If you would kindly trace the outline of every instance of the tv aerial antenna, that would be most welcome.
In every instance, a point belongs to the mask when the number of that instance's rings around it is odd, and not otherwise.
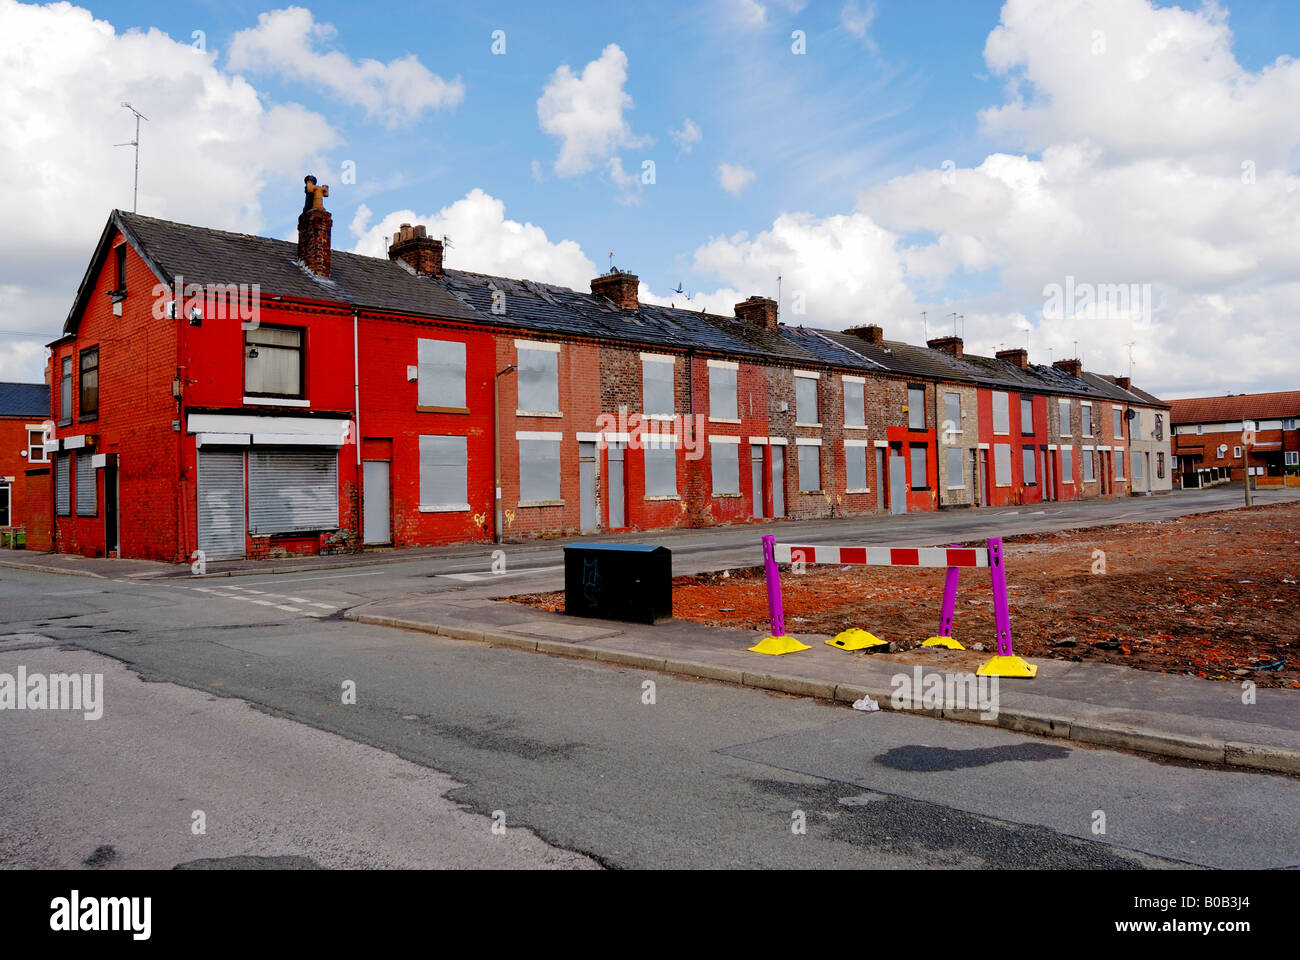
[[[133,201],[132,212],[136,212],[138,204],[139,149],[140,120],[149,121],[146,117],[132,106],[129,102],[123,101],[120,106],[131,111],[135,117],[135,135],[133,140],[125,143],[115,144],[115,146],[133,146],[135,154],[134,165]]]

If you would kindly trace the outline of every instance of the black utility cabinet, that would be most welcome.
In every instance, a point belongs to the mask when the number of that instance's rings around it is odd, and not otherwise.
[[[672,570],[671,551],[663,546],[578,542],[565,546],[565,612],[570,615],[652,624],[672,617]]]

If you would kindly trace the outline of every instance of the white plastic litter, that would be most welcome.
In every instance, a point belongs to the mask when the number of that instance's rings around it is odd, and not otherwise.
[[[879,711],[880,707],[878,702],[873,700],[868,696],[854,702],[852,706],[856,710],[868,712]]]

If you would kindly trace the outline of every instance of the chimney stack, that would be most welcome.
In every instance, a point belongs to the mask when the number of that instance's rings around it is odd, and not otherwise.
[[[400,230],[393,235],[393,241],[388,250],[390,260],[401,260],[423,277],[440,277],[444,275],[443,262],[444,247],[441,240],[427,237],[425,225],[401,224]]]
[[[997,359],[1006,361],[1018,367],[1019,369],[1024,370],[1028,368],[1028,351],[1023,348],[1013,348],[1011,349],[997,351],[995,355]]]
[[[621,309],[634,311],[639,309],[639,278],[635,275],[612,268],[611,272],[593,279],[590,283],[591,293],[595,296],[604,296]]]
[[[314,273],[327,278],[331,270],[331,245],[332,215],[323,208],[323,197],[330,195],[328,186],[318,186],[315,176],[309,175],[305,177],[305,204],[298,222],[298,259]]]
[[[955,336],[947,336],[926,341],[929,348],[946,352],[958,359],[962,358],[964,350],[963,338]]]
[[[1114,379],[1115,384],[1122,389],[1127,390],[1131,390],[1131,378],[1127,376],[1116,376]]]
[[[739,321],[755,328],[774,332],[778,330],[778,304],[773,300],[755,294],[746,300],[736,304],[734,308],[735,318]]]
[[[1075,377],[1081,377],[1082,373],[1082,362],[1078,359],[1064,359],[1053,362],[1053,367],[1067,373]]]
[[[864,340],[871,345],[881,345],[883,342],[883,329],[879,326],[874,324],[863,326],[847,328],[844,332],[848,334],[856,336]]]

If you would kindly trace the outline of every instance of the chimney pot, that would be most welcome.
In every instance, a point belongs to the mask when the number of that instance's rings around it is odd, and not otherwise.
[[[331,246],[332,216],[323,206],[323,198],[329,195],[329,186],[318,186],[315,176],[308,175],[304,179],[305,204],[298,222],[298,259],[314,273],[320,276],[329,277],[331,270]]]
[[[591,293],[595,296],[605,297],[615,303],[620,309],[634,311],[639,309],[639,279],[637,275],[615,269],[611,273],[594,278],[590,283]]]
[[[1075,377],[1081,377],[1082,373],[1082,362],[1078,359],[1064,359],[1053,362],[1053,367],[1067,373]]]
[[[962,358],[964,351],[964,344],[962,338],[954,336],[935,338],[927,341],[927,347],[949,353],[956,358]]]
[[[736,320],[756,328],[775,332],[779,329],[778,306],[774,300],[757,295],[753,295],[746,300],[736,304],[734,310]]]
[[[1009,362],[1023,370],[1028,368],[1028,351],[1022,347],[998,351],[995,355],[997,359]]]
[[[422,276],[431,277],[440,277],[444,275],[443,258],[444,250],[441,240],[429,238],[424,225],[401,224],[388,251],[389,259],[395,261],[400,259]]]
[[[878,325],[874,324],[870,324],[865,326],[859,326],[847,328],[844,332],[858,337],[873,345],[881,345],[883,342],[883,329]]]
[[[1131,378],[1127,376],[1116,376],[1114,379],[1116,385],[1125,390],[1129,390],[1131,387]]]

